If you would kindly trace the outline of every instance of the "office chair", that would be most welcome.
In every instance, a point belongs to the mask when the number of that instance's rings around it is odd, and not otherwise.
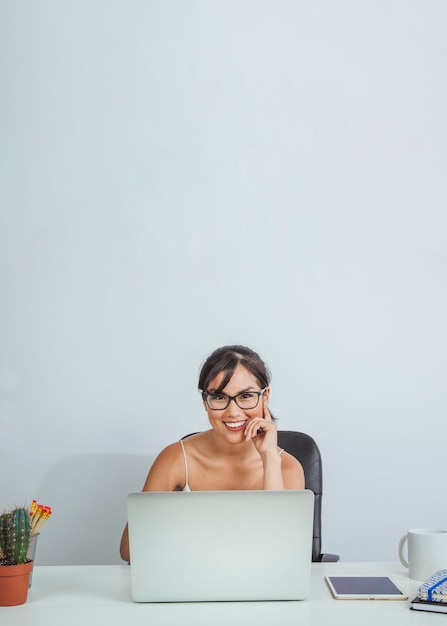
[[[299,460],[304,470],[306,488],[312,490],[315,495],[312,555],[312,562],[336,562],[340,559],[338,555],[332,554],[321,553],[321,515],[322,493],[322,465],[320,451],[314,439],[308,435],[297,431],[278,431],[278,445],[290,454]],[[191,433],[182,438],[185,439],[195,433]]]
[[[282,431],[278,430],[278,445],[300,461],[304,471],[306,488],[312,490],[315,495],[312,558],[312,562],[337,562],[339,559],[339,555],[325,553],[321,553],[322,536],[321,527],[322,487],[323,480],[321,455],[318,447],[313,438],[306,434],[295,431]]]

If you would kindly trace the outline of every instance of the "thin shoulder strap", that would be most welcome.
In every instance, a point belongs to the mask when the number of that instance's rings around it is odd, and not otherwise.
[[[185,488],[188,488],[189,490],[188,477],[188,467],[186,454],[183,442],[181,439],[180,442],[182,449],[184,458],[185,470]]]

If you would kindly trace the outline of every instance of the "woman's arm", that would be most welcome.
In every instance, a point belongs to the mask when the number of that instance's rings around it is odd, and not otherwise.
[[[120,547],[120,555],[122,559],[128,563],[130,563],[129,537],[128,532],[128,526],[127,522],[121,538]]]
[[[182,488],[182,480],[184,483],[184,470],[183,457],[181,451],[180,443],[173,443],[162,451],[154,462],[148,474],[145,482],[142,491],[173,491],[178,487]],[[129,543],[128,526],[126,523],[122,536],[120,544],[120,555],[123,560],[130,563],[130,554]]]
[[[267,407],[264,405],[263,410],[264,418],[254,418],[250,420],[245,431],[245,436],[247,440],[251,440],[260,456],[263,464],[264,472],[263,489],[267,490],[304,489],[304,474],[302,466],[296,458],[286,452],[282,452],[278,449],[277,438],[277,427],[275,423],[272,419]]]
[[[281,453],[277,451],[270,457],[263,457],[264,475],[263,490],[305,489],[304,470],[297,459],[285,451]]]

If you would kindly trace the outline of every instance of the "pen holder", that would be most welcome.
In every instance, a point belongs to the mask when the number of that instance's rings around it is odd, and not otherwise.
[[[32,567],[29,578],[29,583],[28,587],[30,588],[32,584],[32,577],[36,551],[37,545],[37,540],[40,534],[41,533],[31,534],[27,557],[28,560],[32,561]]]

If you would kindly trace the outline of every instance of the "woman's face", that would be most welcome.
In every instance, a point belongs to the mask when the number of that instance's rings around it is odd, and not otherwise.
[[[208,414],[208,418],[213,429],[222,434],[227,438],[230,437],[232,441],[240,441],[244,440],[244,430],[248,420],[255,417],[264,417],[264,406],[267,406],[270,388],[266,388],[263,394],[259,397],[259,401],[256,407],[252,409],[244,409],[239,407],[234,400],[230,400],[229,406],[222,410],[211,409],[204,400],[204,406]],[[238,365],[231,379],[223,390],[219,389],[220,384],[224,376],[224,372],[222,372],[214,379],[210,383],[205,391],[210,392],[218,389],[220,393],[232,396],[245,392],[261,392],[261,388],[256,378],[242,365]]]

